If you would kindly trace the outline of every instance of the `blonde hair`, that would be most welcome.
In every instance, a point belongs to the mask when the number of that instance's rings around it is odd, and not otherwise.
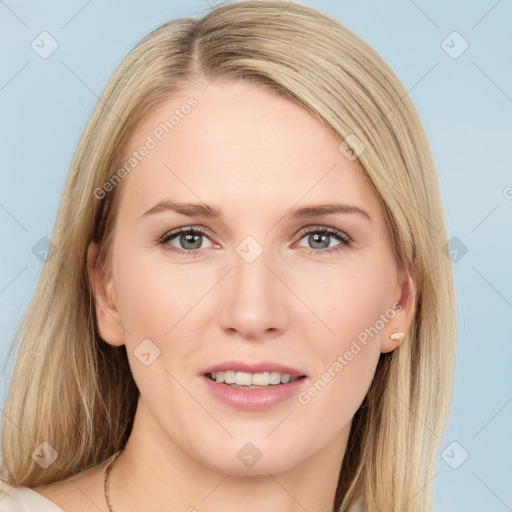
[[[356,160],[383,204],[398,264],[414,273],[417,279],[417,299],[414,323],[398,350],[380,356],[373,383],[353,420],[348,446],[342,464],[333,511],[344,512],[357,505],[363,511],[429,511],[437,457],[451,405],[456,338],[455,299],[452,265],[444,250],[447,237],[435,166],[422,124],[405,88],[384,60],[367,44],[334,19],[312,8],[278,0],[244,0],[216,7],[200,19],[178,19],[166,23],[147,35],[125,58],[108,83],[82,135],[67,178],[52,239],[54,245],[45,264],[34,298],[18,327],[11,350],[20,344],[3,418],[2,451],[2,477],[8,484],[31,486],[63,480],[100,463],[124,446],[131,430],[139,393],[130,371],[125,347],[114,347],[102,341],[97,332],[93,302],[88,280],[86,254],[89,241],[99,242],[106,262],[115,221],[117,188],[99,201],[93,193],[115,175],[128,139],[138,122],[156,105],[197,80],[234,79],[246,80],[283,95],[309,111],[341,139],[359,140],[365,148]],[[48,442],[59,454],[54,463],[44,470],[30,455],[41,442]]]

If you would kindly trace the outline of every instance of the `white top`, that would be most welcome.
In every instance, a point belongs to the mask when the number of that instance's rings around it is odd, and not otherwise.
[[[63,510],[53,503],[35,491],[27,487],[13,487],[0,480],[0,512],[63,512]]]

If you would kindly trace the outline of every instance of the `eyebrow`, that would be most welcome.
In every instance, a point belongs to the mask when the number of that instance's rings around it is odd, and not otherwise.
[[[169,199],[164,199],[143,214],[142,217],[158,213],[164,211],[172,211],[179,214],[191,217],[201,217],[215,219],[222,217],[222,210],[202,203],[184,203]],[[373,222],[367,211],[357,206],[340,203],[330,203],[326,204],[311,205],[290,210],[285,216],[295,220],[305,219],[328,214],[344,213],[343,214],[353,213],[361,215],[370,222]]]

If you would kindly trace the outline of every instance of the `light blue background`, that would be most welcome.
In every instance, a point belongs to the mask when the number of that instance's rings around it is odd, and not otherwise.
[[[455,470],[441,456],[435,486],[435,511],[472,512],[511,510],[512,504],[512,285],[512,199],[512,140],[512,5],[510,1],[449,2],[445,1],[322,1],[303,2],[330,14],[371,44],[390,64],[410,92],[424,123],[437,164],[450,235],[460,239],[468,251],[455,265],[459,299],[459,351],[454,409],[443,447],[458,443],[448,449],[446,458],[453,466],[466,450],[470,457]],[[0,355],[3,361],[13,331],[34,290],[43,264],[32,254],[32,246],[51,234],[64,180],[81,131],[110,74],[137,41],[155,27],[173,17],[198,16],[208,10],[209,3],[165,1],[46,1],[0,0],[1,63],[0,68],[0,144],[1,166],[0,209],[1,242],[0,279]],[[31,42],[45,30],[59,42],[58,50],[45,61],[31,49]],[[455,30],[469,43],[469,48],[455,60],[440,47],[443,40]],[[1,380],[0,405],[4,404],[9,372]]]

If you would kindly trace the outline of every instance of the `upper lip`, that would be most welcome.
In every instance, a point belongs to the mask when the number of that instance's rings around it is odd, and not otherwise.
[[[277,372],[290,374],[292,378],[296,377],[296,378],[307,375],[304,371],[285,365],[275,362],[270,361],[254,362],[248,362],[232,360],[224,362],[205,368],[202,372],[203,375],[214,372],[223,371],[238,371],[250,373]]]

